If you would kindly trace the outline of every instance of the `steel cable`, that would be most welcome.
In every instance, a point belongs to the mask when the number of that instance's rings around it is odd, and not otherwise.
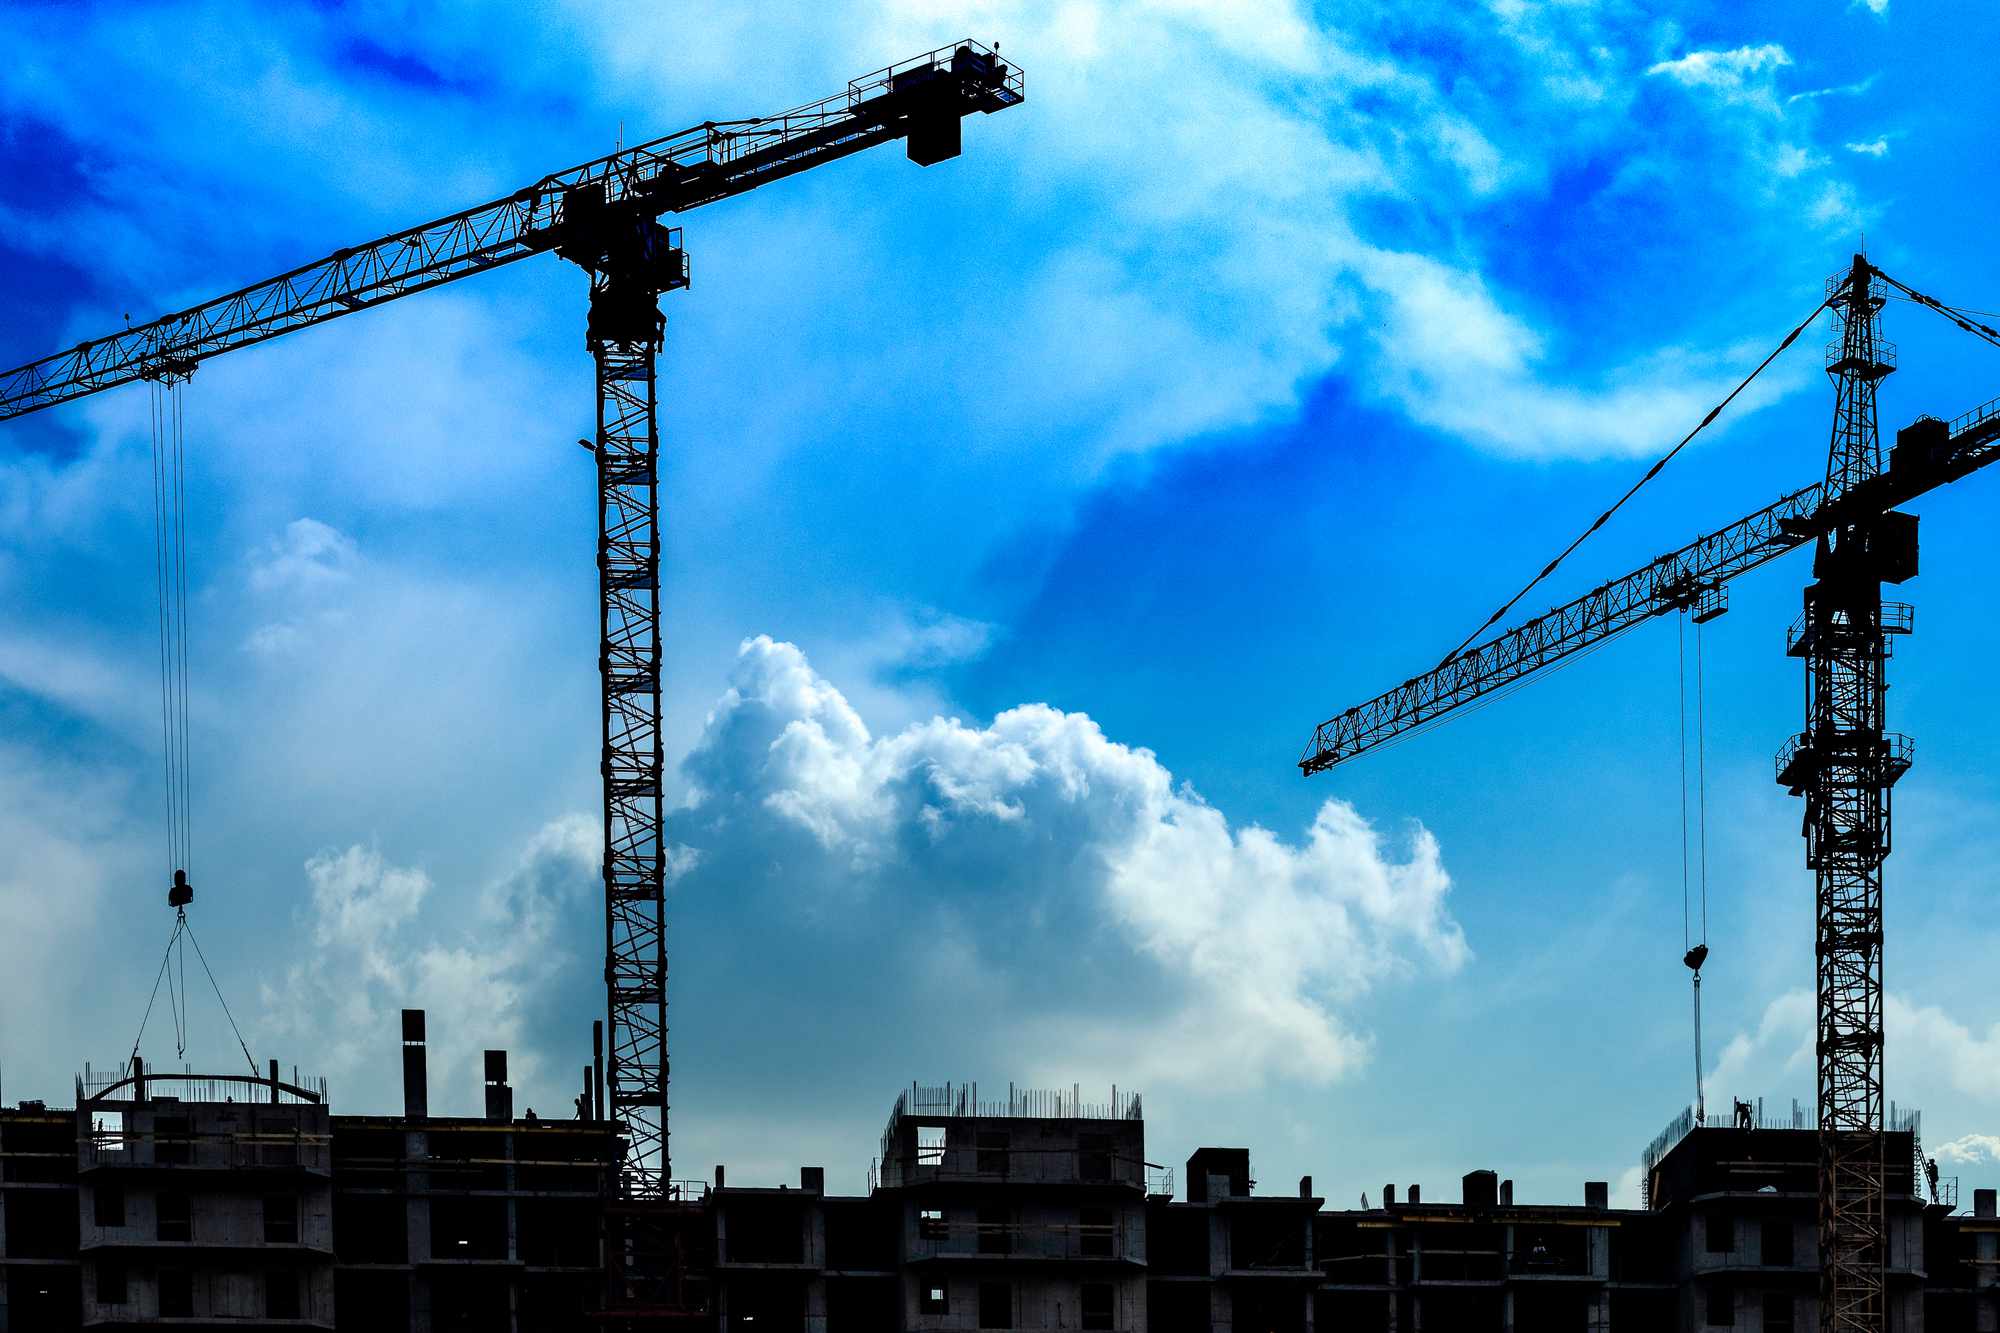
[[[1530,591],[1550,575],[1586,540],[1598,530],[1690,442],[1710,424],[1824,311],[1832,305],[1844,289],[1844,283],[1788,333],[1778,345],[1687,434],[1658,460],[1611,506],[1524,586],[1497,609],[1477,628],[1443,658],[1433,670],[1441,670],[1459,656],[1479,635],[1499,621]]]

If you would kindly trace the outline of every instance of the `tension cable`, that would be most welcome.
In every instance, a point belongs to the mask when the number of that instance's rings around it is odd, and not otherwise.
[[[1479,635],[1499,621],[1531,590],[1550,575],[1586,540],[1599,529],[1643,487],[1661,472],[1665,465],[1710,424],[1784,351],[1805,331],[1820,314],[1831,306],[1844,288],[1831,294],[1785,336],[1777,346],[1676,444],[1656,461],[1630,488],[1525,585],[1497,609],[1477,628],[1443,658],[1435,669],[1440,670],[1457,658]]]

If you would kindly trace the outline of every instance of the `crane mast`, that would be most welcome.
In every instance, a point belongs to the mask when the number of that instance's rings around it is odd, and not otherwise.
[[[777,115],[703,124],[557,172],[513,194],[331,255],[238,291],[0,373],[0,421],[139,380],[188,377],[203,360],[549,251],[589,273],[588,347],[595,367],[599,598],[606,1008],[610,1050],[602,1087],[611,1117],[624,1121],[629,1136],[608,1245],[612,1303],[625,1311],[670,1314],[693,1308],[674,1257],[687,1238],[672,1212],[684,1200],[672,1177],[668,1123],[668,1054],[662,727],[657,360],[665,341],[659,297],[689,284],[680,231],[657,221],[898,139],[912,161],[927,166],[959,155],[964,117],[1012,108],[1024,99],[1023,75],[988,48],[967,39],[855,79],[840,93]]]
[[[1891,634],[1908,632],[1913,622],[1908,605],[1882,601],[1882,582],[1899,583],[1916,574],[1916,518],[1892,512],[1850,516],[1820,534],[1816,544],[1814,574],[1787,651],[1807,661],[1807,726],[1780,751],[1779,782],[1805,798],[1806,862],[1816,875],[1816,1035],[1819,1153],[1820,1323],[1826,1333],[1881,1333],[1887,1326],[1883,1050],[1883,862],[1890,850],[1890,790],[1910,764],[1909,743],[1885,729],[1886,669]],[[1879,381],[1894,370],[1894,348],[1879,337],[1880,296],[1873,293],[1868,262],[1858,254],[1834,304],[1843,335],[1826,368],[1837,389],[1826,484],[1832,494],[1847,494],[1882,474],[1875,396]]]
[[[1883,583],[1899,584],[1917,572],[1917,519],[1895,507],[2000,460],[2000,399],[1950,422],[1923,416],[1900,432],[1884,468],[1876,410],[1876,387],[1895,368],[1895,347],[1880,337],[1878,272],[1859,254],[1848,271],[1830,280],[1830,301],[1842,333],[1825,358],[1837,399],[1825,477],[1628,574],[1449,658],[1437,668],[1319,724],[1298,766],[1308,777],[1443,721],[1466,707],[1524,682],[1649,620],[1680,611],[1703,621],[1724,613],[1728,581],[1801,546],[1814,547],[1814,577],[1786,647],[1806,663],[1805,727],[1777,753],[1776,779],[1806,802],[1802,828],[1815,881],[1816,1034],[1819,1150],[1820,1327],[1830,1333],[1883,1333],[1887,1326],[1883,1057],[1882,865],[1891,848],[1891,789],[1912,763],[1909,739],[1886,729],[1886,667],[1892,639],[1914,625],[1909,605],[1882,600]]]

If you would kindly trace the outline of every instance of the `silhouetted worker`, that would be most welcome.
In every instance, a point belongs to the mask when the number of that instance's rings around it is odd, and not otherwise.
[[[1751,1103],[1741,1100],[1734,1100],[1736,1127],[1743,1130],[1750,1130],[1755,1128],[1754,1120]]]
[[[533,1108],[530,1106],[525,1109],[524,1119],[526,1123],[536,1123],[538,1118]]]
[[[1928,1157],[1925,1161],[1925,1171],[1932,1203],[1939,1202],[1939,1168],[1935,1157]]]
[[[578,1093],[574,1100],[576,1111],[575,1119],[582,1120],[588,1119],[587,1110],[588,1096],[583,1093]]]

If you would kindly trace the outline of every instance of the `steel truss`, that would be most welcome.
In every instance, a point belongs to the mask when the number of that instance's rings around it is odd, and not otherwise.
[[[1788,651],[1807,660],[1806,729],[1781,752],[1779,780],[1805,798],[1806,859],[1816,878],[1816,1033],[1819,1151],[1820,1328],[1828,1333],[1884,1333],[1887,1327],[1883,1053],[1883,861],[1890,851],[1891,787],[1911,763],[1908,743],[1885,728],[1886,669],[1890,638],[1912,626],[1908,607],[1881,601],[1883,579],[1899,582],[1915,573],[1915,519],[1891,513],[1843,523],[1820,537],[1814,569],[1819,579],[1805,591],[1805,612]],[[1874,479],[1883,471],[1875,403],[1878,382],[1893,370],[1894,352],[1879,335],[1880,298],[1871,292],[1870,271],[1859,257],[1834,308],[1844,328],[1827,366],[1838,390],[1826,485],[1843,494]]]

